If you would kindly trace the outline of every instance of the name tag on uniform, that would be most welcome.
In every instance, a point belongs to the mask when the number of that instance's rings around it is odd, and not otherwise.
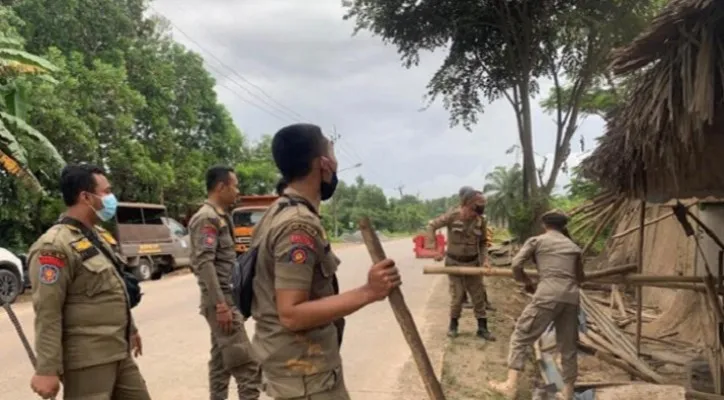
[[[83,262],[99,254],[99,250],[93,246],[93,244],[86,238],[82,238],[75,241],[70,244],[73,249],[79,253]]]

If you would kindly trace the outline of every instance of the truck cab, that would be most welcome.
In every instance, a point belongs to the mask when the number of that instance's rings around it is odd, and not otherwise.
[[[273,195],[263,195],[259,196],[240,196],[240,200],[241,206],[234,208],[232,212],[232,217],[234,228],[235,248],[238,255],[242,254],[247,251],[250,244],[254,226],[258,223],[268,208],[278,197]]]
[[[139,280],[158,279],[164,274],[179,268],[190,266],[190,243],[187,229],[177,221],[167,216],[165,206],[158,204],[120,202],[116,213],[114,230],[116,243],[111,243],[126,259],[134,274]]]

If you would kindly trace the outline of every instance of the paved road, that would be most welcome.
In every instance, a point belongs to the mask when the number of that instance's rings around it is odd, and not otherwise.
[[[198,291],[193,275],[182,275],[142,284],[145,294],[142,304],[133,311],[144,341],[144,355],[137,360],[149,386],[153,398],[159,400],[174,400],[178,399],[201,400],[208,398],[207,367],[209,340],[208,327],[197,311]],[[401,397],[397,384],[399,375],[411,356],[387,301],[368,306],[348,319],[342,353],[344,361],[345,378],[353,400],[392,400]],[[29,380],[32,370],[18,339],[4,313],[0,312],[0,400],[30,400],[35,398],[29,388]],[[426,305],[440,277],[423,276],[421,272],[422,260],[413,259],[411,240],[406,239],[384,243],[388,256],[396,260],[403,275],[403,292],[419,328],[429,326],[426,320]],[[352,246],[338,250],[342,263],[339,273],[340,284],[343,290],[364,283],[370,262],[365,246]],[[16,304],[15,310],[28,334],[32,338],[32,309],[28,303]],[[249,335],[253,334],[253,322],[246,322]],[[405,389],[418,391],[422,387]]]

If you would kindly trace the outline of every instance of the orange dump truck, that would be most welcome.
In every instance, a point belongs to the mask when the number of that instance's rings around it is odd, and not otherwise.
[[[274,195],[262,195],[258,196],[240,196],[240,206],[235,208],[232,212],[232,216],[234,227],[235,247],[237,254],[241,254],[247,251],[251,241],[251,236],[255,225],[261,219],[267,208],[279,197]]]

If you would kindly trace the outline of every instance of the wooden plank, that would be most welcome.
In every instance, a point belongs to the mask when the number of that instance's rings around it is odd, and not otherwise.
[[[428,395],[431,400],[445,400],[445,396],[439,381],[436,375],[414,320],[408,307],[407,306],[399,286],[393,290],[388,297],[391,306],[394,314],[401,328],[403,334],[409,346]],[[359,223],[359,228],[364,240],[366,246],[373,262],[377,263],[383,261],[386,257],[385,253],[380,241],[375,232],[369,219],[365,216]]]

